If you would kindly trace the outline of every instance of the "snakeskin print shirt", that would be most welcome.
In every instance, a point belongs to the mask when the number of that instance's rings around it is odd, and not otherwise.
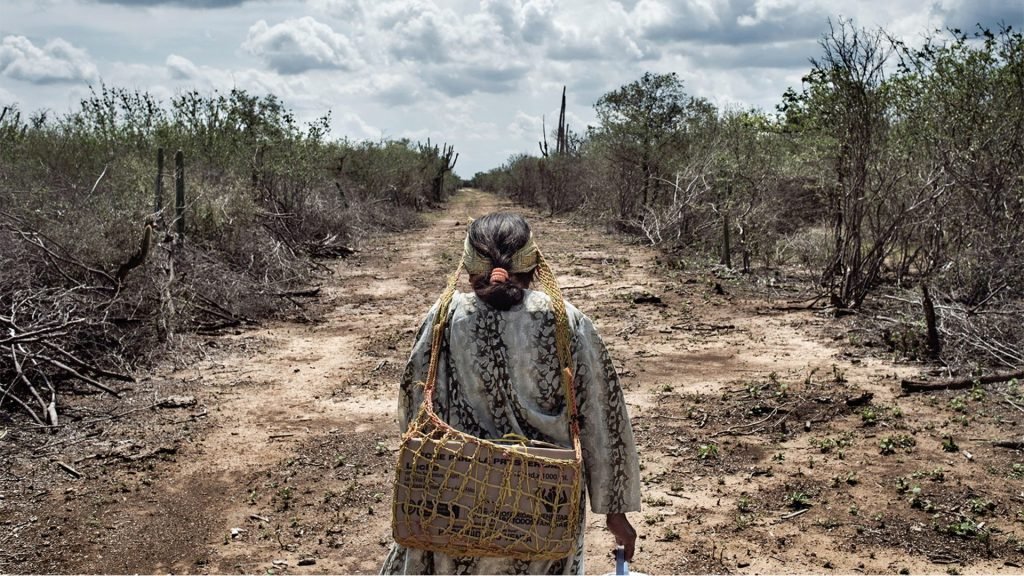
[[[555,341],[555,321],[547,294],[527,289],[523,302],[507,311],[496,310],[470,293],[456,293],[451,303],[439,358],[434,410],[453,427],[482,438],[499,438],[510,433],[571,448],[565,395],[561,385]],[[592,512],[602,514],[638,511],[640,507],[640,479],[638,459],[627,409],[614,365],[591,320],[567,302],[574,376],[587,490]],[[555,561],[527,561],[498,558],[461,558],[393,545],[382,568],[381,574],[583,574],[584,549],[582,531],[574,555]],[[431,357],[431,331],[438,308],[436,304],[425,317],[403,375],[399,397],[399,422],[403,433],[419,407]]]

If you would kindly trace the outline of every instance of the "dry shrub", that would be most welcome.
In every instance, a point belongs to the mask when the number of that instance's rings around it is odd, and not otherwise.
[[[782,237],[778,243],[775,251],[777,261],[781,264],[797,265],[812,270],[820,270],[828,261],[832,236],[829,227],[822,225],[810,227],[795,231]]]
[[[0,332],[16,334],[16,350],[0,352],[0,380],[10,383],[0,407],[21,410],[41,423],[53,423],[46,406],[69,377],[85,383],[71,371],[40,361],[51,344],[94,370],[80,367],[76,372],[96,383],[161,355],[184,333],[235,326],[293,310],[297,304],[281,295],[309,284],[315,272],[325,269],[312,258],[340,254],[378,233],[414,227],[428,195],[435,198],[440,164],[436,147],[414,145],[408,141],[365,143],[327,140],[325,116],[304,129],[274,96],[256,97],[234,89],[228,94],[185,93],[174,98],[166,109],[147,94],[103,86],[80,104],[80,110],[60,118],[24,117],[14,108],[0,114],[0,309]],[[186,198],[185,235],[179,238],[174,220],[174,153],[166,154],[161,211],[154,195],[157,147],[184,152]],[[33,329],[48,329],[43,343],[30,337]],[[20,366],[32,366],[27,380],[16,378]],[[444,178],[445,192],[453,191],[457,178]]]

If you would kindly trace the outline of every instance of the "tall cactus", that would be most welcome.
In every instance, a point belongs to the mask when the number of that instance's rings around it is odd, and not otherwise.
[[[567,153],[567,139],[566,116],[566,87],[563,85],[563,94],[562,92],[556,147],[556,155],[562,155]]]
[[[553,157],[549,157],[549,150],[545,123],[542,117],[542,134],[543,140],[539,143],[542,157],[538,165],[540,192],[547,202],[552,216],[563,208],[567,178],[566,168],[567,157],[570,153],[569,148],[569,133],[566,121],[566,87],[563,85],[556,139],[556,145]]]
[[[556,136],[556,146],[555,155],[560,156],[568,153],[568,128],[566,122],[566,87],[563,85],[558,126]],[[546,127],[544,118],[542,115],[542,140],[539,143],[542,158],[549,158],[549,148],[547,138]]]
[[[444,181],[445,175],[453,170],[456,164],[458,158],[458,154],[454,152],[454,145],[450,146],[444,143],[439,151],[435,145],[434,153],[438,161],[437,166],[437,172],[432,181],[431,199],[434,203],[443,201]]]

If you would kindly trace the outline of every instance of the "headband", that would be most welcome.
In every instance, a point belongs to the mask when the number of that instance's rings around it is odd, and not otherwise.
[[[522,248],[512,255],[510,266],[506,269],[511,273],[516,274],[530,272],[538,265],[538,256],[539,252],[531,233],[530,237]],[[490,258],[479,253],[472,245],[467,234],[464,245],[464,266],[469,274],[477,275],[489,272],[494,266]]]

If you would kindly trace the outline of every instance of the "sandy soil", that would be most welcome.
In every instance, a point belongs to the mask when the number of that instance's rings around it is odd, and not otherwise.
[[[650,573],[1021,573],[1024,562],[1024,460],[1021,453],[992,446],[990,440],[1022,436],[1020,390],[1004,385],[973,391],[899,396],[899,380],[920,367],[896,364],[842,323],[807,311],[779,311],[775,305],[798,287],[784,276],[772,278],[773,301],[744,279],[667,269],[650,248],[625,245],[611,236],[537,214],[527,213],[569,299],[595,320],[619,367],[637,436],[645,482],[644,511],[630,516],[641,535],[634,570]],[[349,259],[333,263],[318,305],[325,311],[315,322],[278,322],[236,334],[195,338],[192,358],[149,374],[119,402],[78,391],[64,401],[67,427],[47,435],[3,416],[0,448],[0,572],[207,573],[366,573],[378,571],[389,541],[391,475],[398,435],[394,416],[397,382],[415,331],[455,262],[468,219],[508,205],[490,195],[464,190],[421,229],[381,239]],[[606,573],[614,568],[602,517],[588,520],[588,573]]]

